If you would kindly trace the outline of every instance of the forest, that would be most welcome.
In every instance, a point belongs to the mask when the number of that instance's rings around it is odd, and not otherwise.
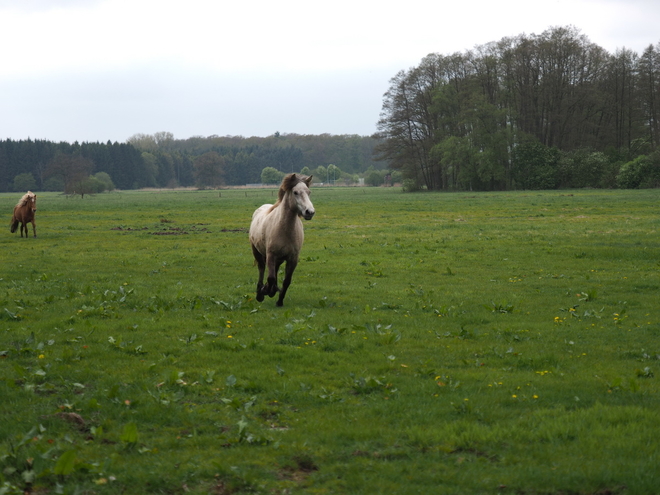
[[[131,137],[124,143],[113,142],[101,143],[73,143],[26,139],[18,141],[8,140],[0,141],[0,191],[47,190],[73,192],[98,192],[99,181],[95,180],[99,174],[109,176],[113,187],[121,189],[135,189],[147,187],[213,187],[262,183],[261,175],[264,168],[273,168],[283,173],[325,169],[331,164],[347,178],[363,173],[370,169],[382,169],[386,164],[374,160],[375,138],[352,135],[304,135],[275,133],[269,137],[216,136],[175,139],[170,132],[160,132],[152,135],[138,134]],[[333,179],[340,179],[339,172]]]
[[[570,188],[660,187],[660,121],[660,45],[649,45],[641,55],[621,47],[613,55],[592,42],[575,27],[553,27],[538,35],[519,35],[450,55],[429,54],[418,66],[396,73],[384,97],[377,135],[381,142],[377,148],[378,157],[388,161],[389,166],[402,172],[406,188],[437,190],[493,190]]]
[[[275,134],[265,137],[213,136],[177,139],[169,132],[133,135],[125,143],[53,142],[41,140],[0,141],[0,191],[45,190],[90,193],[112,188],[131,189],[150,187],[219,187],[276,181],[281,174],[301,171],[314,174],[318,182],[354,184],[360,175],[369,186],[383,184],[385,178],[403,182],[404,190],[509,190],[520,189],[660,187],[660,44],[648,46],[641,55],[622,47],[612,54],[595,44],[573,26],[550,28],[542,33],[509,37],[459,53],[444,55],[435,52],[423,58],[418,66],[398,72],[389,82],[374,136]],[[274,172],[265,180],[264,171]]]

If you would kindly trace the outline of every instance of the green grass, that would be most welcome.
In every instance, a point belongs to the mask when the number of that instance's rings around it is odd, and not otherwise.
[[[0,493],[211,493],[656,493],[660,482],[660,365],[660,219],[657,209],[660,191],[568,191],[471,194],[404,194],[394,189],[312,189],[317,216],[305,223],[306,245],[282,309],[271,298],[260,304],[253,299],[257,273],[246,236],[250,218],[255,207],[275,200],[273,190],[174,192],[118,192],[82,199],[42,193],[38,199],[37,238],[23,239],[6,231],[0,238],[3,261],[0,288]],[[18,195],[1,194],[0,209],[9,215]]]

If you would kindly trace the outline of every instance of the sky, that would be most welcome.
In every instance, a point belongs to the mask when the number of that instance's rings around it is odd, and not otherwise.
[[[415,67],[428,53],[453,54],[510,36],[538,34],[552,27],[573,25],[592,42],[612,53],[624,47],[641,54],[648,45],[660,43],[660,0],[410,0],[335,0],[331,2],[291,0],[0,0],[0,139],[44,139],[53,141],[124,142],[135,134],[172,133],[177,140],[197,136],[267,136],[276,133],[373,135],[390,80],[397,72]]]

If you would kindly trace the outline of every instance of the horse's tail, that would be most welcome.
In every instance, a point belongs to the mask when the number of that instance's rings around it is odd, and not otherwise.
[[[19,220],[16,215],[16,212],[17,208],[15,207],[13,212],[12,217],[10,224],[10,232],[13,233],[17,230],[19,224]]]

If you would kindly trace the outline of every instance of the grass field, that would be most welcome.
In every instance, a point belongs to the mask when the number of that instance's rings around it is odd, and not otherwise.
[[[273,190],[115,192],[82,199],[47,193],[38,194],[37,238],[23,239],[7,230],[0,238],[0,493],[112,494],[355,493],[651,494],[660,492],[660,267],[660,191],[575,191],[432,194],[404,194],[393,188],[312,188],[316,217],[305,225],[305,245],[283,308],[270,298],[260,304],[253,300],[257,274],[247,238],[250,216],[257,206],[275,200]],[[1,194],[0,207],[8,221],[19,194]]]

